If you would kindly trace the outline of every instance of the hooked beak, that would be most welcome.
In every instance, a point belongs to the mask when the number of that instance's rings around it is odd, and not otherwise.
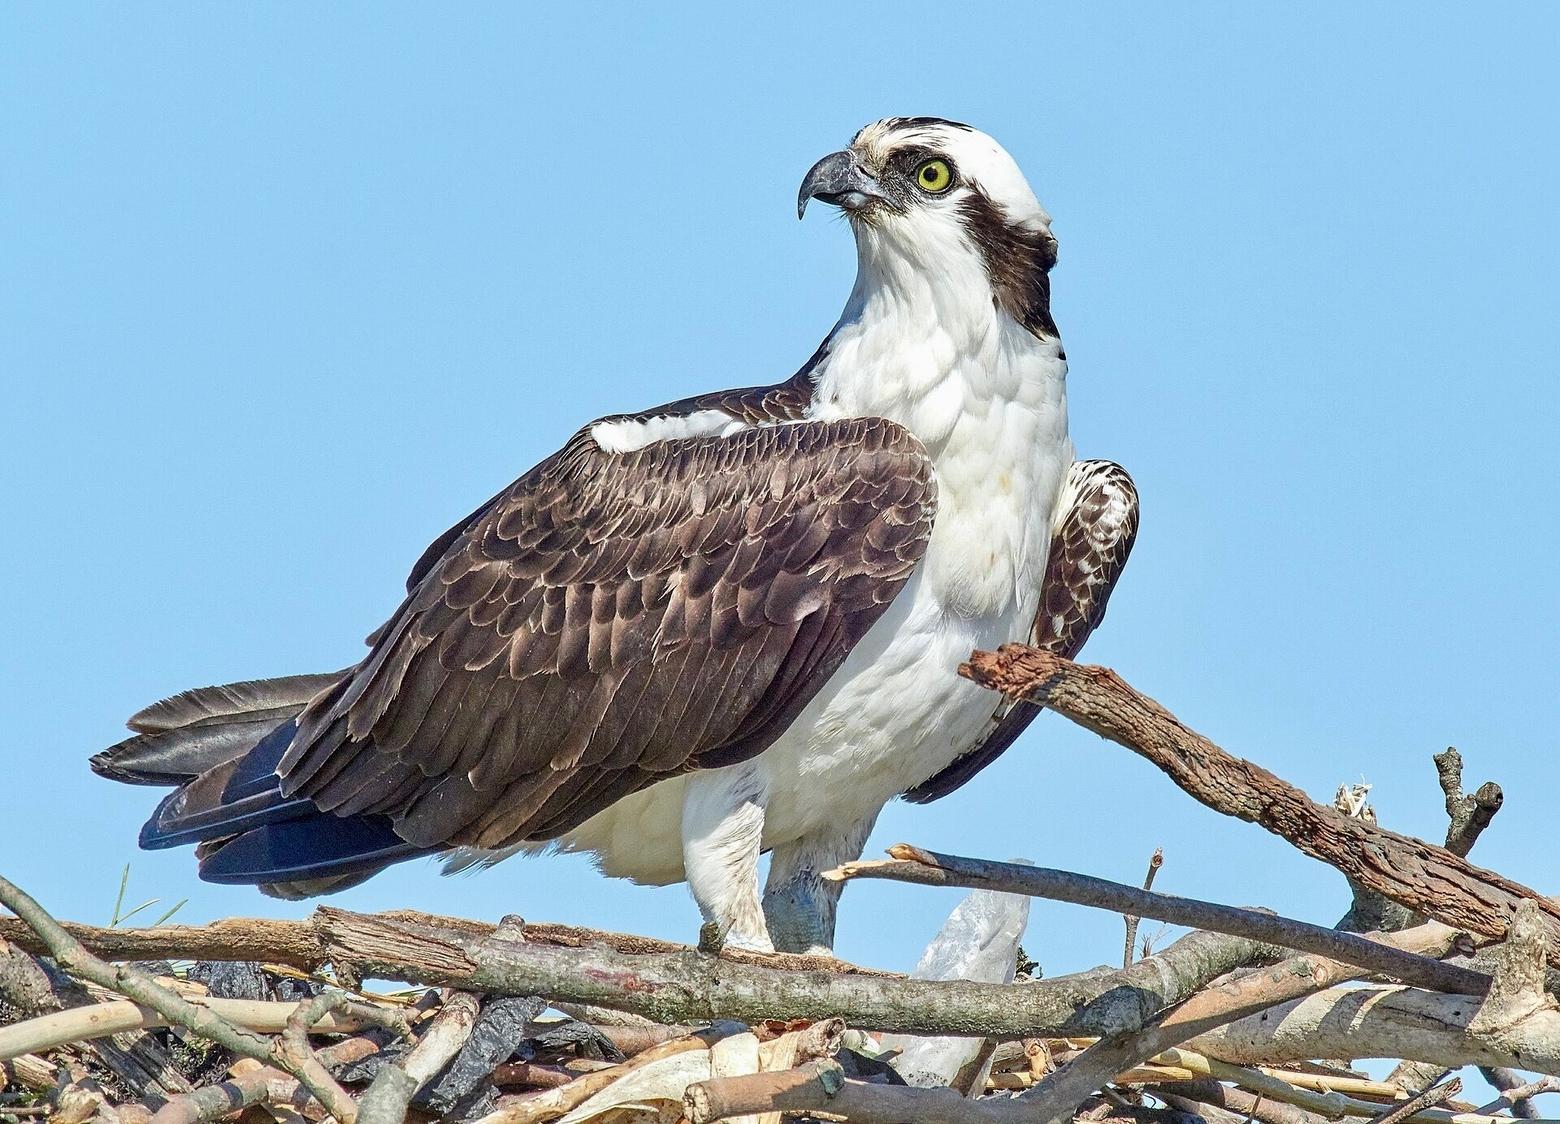
[[[852,212],[860,210],[871,203],[885,199],[876,180],[857,165],[851,151],[839,151],[824,157],[811,168],[802,182],[798,197],[798,217],[802,218],[810,200],[814,198]]]

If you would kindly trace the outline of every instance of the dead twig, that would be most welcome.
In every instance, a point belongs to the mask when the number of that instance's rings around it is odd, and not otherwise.
[[[1507,1108],[1511,1109],[1514,1116],[1522,1118],[1536,1118],[1540,1115],[1530,1103],[1533,1097],[1543,1094],[1560,1092],[1560,1078],[1548,1076],[1532,1082],[1526,1082],[1514,1071],[1497,1067],[1481,1068],[1481,1073],[1492,1085],[1501,1090],[1501,1096],[1478,1110],[1482,1113],[1497,1113]]]
[[[1471,970],[1433,960],[1338,930],[1256,911],[1155,893],[1071,872],[940,854],[903,843],[888,848],[892,861],[871,860],[848,863],[823,875],[834,880],[868,877],[939,886],[953,886],[1016,893],[1125,912],[1129,910],[1159,920],[1236,935],[1303,952],[1311,952],[1418,985],[1458,994],[1482,994],[1489,986],[1488,978]]]
[[[1125,914],[1124,918],[1125,922],[1125,939],[1123,957],[1123,968],[1129,967],[1133,961],[1137,933],[1141,918],[1134,914]],[[1156,848],[1149,861],[1148,868],[1141,887],[1145,891],[1150,891],[1156,876],[1163,863],[1163,848]]]
[[[172,1022],[213,1041],[242,1056],[276,1064],[292,1073],[323,1103],[329,1105],[339,1100],[340,1086],[318,1084],[308,1072],[294,1072],[278,1043],[231,1024],[209,1008],[196,1005],[154,982],[148,975],[129,965],[111,965],[92,955],[32,898],[4,877],[0,877],[0,902],[32,928],[64,971],[118,992],[153,1009]],[[332,1110],[342,1124],[353,1124],[355,1116],[349,1099]]]
[[[1435,1085],[1425,1090],[1401,1104],[1396,1105],[1372,1119],[1371,1124],[1397,1124],[1427,1109],[1442,1105],[1457,1096],[1462,1091],[1462,1081],[1455,1077],[1443,1084]]]

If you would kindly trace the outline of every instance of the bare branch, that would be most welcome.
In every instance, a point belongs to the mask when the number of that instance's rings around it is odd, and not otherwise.
[[[723,1119],[767,1112],[801,1114],[821,1112],[859,1124],[903,1124],[906,1120],[924,1124],[1031,1124],[1036,1120],[1033,1110],[1013,1100],[997,1098],[970,1100],[949,1087],[921,1088],[869,1083],[845,1077],[839,1062],[824,1058],[793,1070],[714,1079],[689,1086],[684,1099],[684,1112],[691,1124],[708,1124]]]
[[[295,1075],[323,1103],[330,1104],[339,1090],[316,1084],[309,1072],[293,1072],[280,1048],[270,1040],[233,1025],[207,1007],[197,1006],[153,981],[148,975],[129,965],[111,965],[92,955],[34,900],[8,880],[0,876],[0,901],[33,929],[65,972],[109,988],[153,1009],[176,1024],[212,1040],[242,1056],[274,1062]],[[346,1115],[337,1114],[341,1124],[354,1124],[350,1104],[342,1107]]]
[[[1445,845],[1448,850],[1459,856],[1466,856],[1482,832],[1489,824],[1504,802],[1500,785],[1488,780],[1473,794],[1465,794],[1462,789],[1463,760],[1456,747],[1449,747],[1433,757],[1444,796],[1449,822]]]
[[[1551,935],[1560,935],[1560,907],[1519,883],[1471,865],[1451,851],[1356,820],[1320,804],[1263,768],[1235,757],[1184,725],[1162,706],[1133,689],[1110,669],[1080,665],[1026,645],[1008,644],[995,653],[976,652],[960,673],[983,685],[1048,708],[1152,761],[1188,794],[1221,813],[1259,824],[1309,855],[1423,915],[1493,938],[1503,938],[1517,905],[1524,900],[1537,901]]]
[[[1139,914],[1159,920],[1237,935],[1281,947],[1315,953],[1434,989],[1463,994],[1481,994],[1490,986],[1487,976],[1403,951],[1386,944],[1330,928],[1250,910],[1159,894],[1071,872],[939,854],[901,843],[888,848],[895,860],[850,862],[823,877],[840,880],[859,877],[880,878],[938,886],[957,886],[1014,893]]]
[[[1458,1095],[1462,1089],[1462,1081],[1456,1077],[1445,1083],[1433,1086],[1373,1118],[1371,1124],[1399,1124],[1410,1117],[1427,1109],[1440,1106]]]
[[[362,1124],[399,1124],[404,1120],[412,1097],[454,1057],[471,1034],[480,1010],[480,1003],[476,996],[462,992],[447,992],[442,998],[444,1004],[412,1051],[400,1062],[387,1065],[377,1074],[358,1104],[358,1121]]]
[[[1533,1082],[1527,1082],[1515,1071],[1499,1067],[1486,1067],[1481,1069],[1482,1075],[1502,1093],[1500,1097],[1479,1109],[1480,1113],[1495,1113],[1509,1107],[1514,1115],[1521,1118],[1534,1119],[1541,1115],[1531,1103],[1531,1099],[1541,1094],[1560,1092],[1560,1077],[1547,1076]]]
[[[1134,959],[1134,950],[1140,917],[1131,913],[1124,915],[1125,927],[1125,937],[1123,957],[1123,967],[1129,967]],[[1156,848],[1149,861],[1148,868],[1141,887],[1145,891],[1151,890],[1154,880],[1163,863],[1163,848]]]

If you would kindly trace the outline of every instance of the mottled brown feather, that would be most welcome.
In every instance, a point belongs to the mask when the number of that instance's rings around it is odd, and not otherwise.
[[[907,431],[881,418],[764,427],[726,436],[662,441],[622,455],[607,453],[582,429],[563,450],[528,473],[418,561],[407,600],[342,686],[307,710],[280,768],[284,790],[339,808],[386,811],[402,836],[415,844],[497,846],[555,835],[659,777],[746,759],[771,744],[815,694],[902,586],[924,553],[935,505],[935,483],[926,453]],[[757,395],[738,392],[697,402],[757,420],[789,419],[800,391],[783,384]]]

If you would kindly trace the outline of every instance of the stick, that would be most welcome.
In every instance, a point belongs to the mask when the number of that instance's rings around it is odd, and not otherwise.
[[[1128,914],[1124,916],[1125,924],[1125,940],[1123,958],[1123,968],[1129,967],[1134,960],[1135,944],[1140,919],[1138,915]],[[1150,859],[1147,872],[1141,886],[1144,891],[1150,891],[1158,871],[1163,866],[1163,849],[1157,847]]]
[[[0,1027],[0,1060],[80,1041],[88,1041],[129,1030],[154,1028],[180,1024],[147,1006],[126,1000],[121,1000],[73,1008]],[[192,996],[187,999],[194,1006],[206,1008],[234,1025],[256,1032],[277,1033],[285,1029],[288,1017],[297,1009],[294,1003]],[[317,1026],[323,1034],[349,1033],[371,1025],[386,1026],[387,1019],[373,1016],[366,1004],[353,1004],[341,1015],[327,1015]]]
[[[1551,935],[1560,937],[1560,907],[1520,883],[1471,865],[1449,850],[1354,819],[1315,802],[1298,789],[1256,765],[1234,757],[1181,723],[1172,713],[1135,690],[1110,669],[1079,665],[1026,645],[1007,644],[996,653],[975,652],[959,673],[983,685],[1046,707],[1150,760],[1191,796],[1218,812],[1257,824],[1364,885],[1428,917],[1496,939],[1503,937],[1519,902],[1538,901]],[[1551,941],[1551,962],[1560,964],[1560,953]]]
[[[543,995],[554,1001],[591,1004],[636,1012],[665,1023],[704,1022],[725,1018],[751,1023],[770,1018],[843,1018],[854,1028],[916,1034],[1011,1038],[1114,1034],[1137,1029],[1159,1007],[1185,995],[1155,990],[1152,977],[1171,963],[1160,954],[1124,971],[1096,971],[1015,985],[958,981],[928,981],[821,972],[800,973],[737,963],[694,951],[633,955],[602,948],[561,948],[502,938],[473,939],[447,930],[322,908],[335,952],[371,974],[506,995]],[[1096,1005],[1092,1001],[1121,986],[1130,1001]],[[1254,946],[1234,944],[1250,959]]]
[[[443,1006],[417,1044],[401,1062],[384,1066],[362,1096],[358,1108],[358,1124],[402,1124],[412,1099],[420,1088],[433,1078],[459,1051],[470,1035],[480,1011],[480,1003],[476,996],[462,992],[447,992],[443,997]]]
[[[1311,952],[1433,989],[1460,994],[1481,994],[1489,987],[1489,978],[1471,970],[1435,961],[1348,933],[1266,913],[1155,893],[1071,872],[938,854],[907,844],[895,844],[888,850],[894,861],[854,861],[822,875],[836,881],[862,877],[879,878],[938,886],[953,886],[1009,892],[1127,912],[1174,923],[1236,935],[1299,951]]]
[[[586,1075],[566,1085],[500,1108],[479,1119],[475,1124],[540,1124],[561,1117],[599,1092],[632,1072],[668,1057],[695,1050],[707,1050],[717,1041],[732,1034],[746,1032],[746,1026],[727,1022],[654,1046],[621,1064]]]
[[[234,917],[199,926],[172,925],[125,929],[62,922],[61,926],[95,955],[107,961],[151,961],[168,959],[269,962],[311,973],[337,960],[341,950],[332,947],[330,929],[343,912],[320,909],[305,921]],[[687,946],[658,939],[545,922],[526,921],[524,932],[531,943],[567,948],[602,947],[633,954],[683,951]],[[849,964],[831,956],[724,949],[721,957],[737,963],[794,971],[825,971],[902,979],[900,974]],[[445,929],[471,937],[489,936],[496,930],[493,923],[401,910],[369,915],[390,924],[406,923]],[[46,945],[22,920],[0,917],[0,938],[30,952],[47,952]]]
[[[118,992],[157,1011],[172,1022],[212,1040],[242,1056],[274,1062],[298,1078],[321,1102],[331,1107],[341,1124],[354,1124],[355,1113],[349,1097],[344,1104],[333,1104],[340,1090],[315,1082],[308,1073],[293,1071],[278,1044],[236,1026],[206,1007],[197,1006],[155,983],[148,975],[128,965],[111,966],[90,953],[58,924],[34,899],[0,876],[0,901],[35,931],[63,970]]]
[[[1418,1113],[1430,1108],[1439,1106],[1457,1096],[1462,1091],[1462,1080],[1454,1077],[1449,1081],[1426,1089],[1412,1098],[1391,1108],[1372,1119],[1372,1124],[1399,1124]]]
[[[1503,804],[1503,793],[1499,785],[1487,780],[1473,795],[1462,792],[1463,761],[1456,747],[1449,747],[1444,751],[1433,756],[1449,819],[1445,847],[1454,854],[1465,857]]]
[[[911,1120],[919,1124],[1029,1124],[1036,1119],[1030,1110],[1011,1100],[993,1099],[971,1100],[948,1088],[917,1088],[869,1083],[846,1078],[838,1061],[822,1059],[789,1071],[720,1078],[689,1085],[684,1097],[684,1113],[691,1124],[709,1124],[717,1120],[769,1112],[806,1113],[822,1111],[857,1124],[900,1124]]]

